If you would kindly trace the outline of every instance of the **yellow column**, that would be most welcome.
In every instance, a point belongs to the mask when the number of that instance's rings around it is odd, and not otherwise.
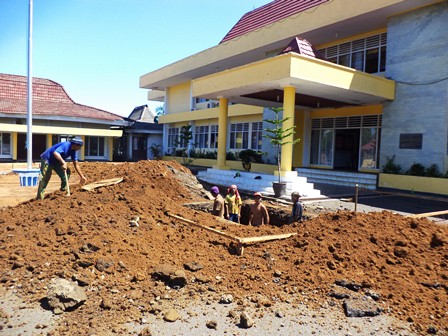
[[[82,140],[83,140],[84,144],[79,151],[79,160],[82,160],[83,161],[85,157],[85,136],[81,136]]]
[[[50,148],[53,144],[52,143],[52,134],[47,134],[46,137],[46,148]]]
[[[13,132],[12,135],[11,143],[12,147],[12,158],[14,161],[17,160],[17,141],[18,135],[17,137],[17,132]]]
[[[283,129],[287,129],[294,126],[295,97],[295,87],[284,87],[283,118],[291,118],[282,124]],[[291,172],[292,168],[293,145],[292,142],[295,136],[292,134],[290,136],[284,139],[287,142],[291,142],[282,146],[281,151],[281,172],[282,176],[285,172]]]
[[[227,135],[228,121],[227,123],[228,115],[228,99],[226,98],[220,97],[219,102],[219,117],[218,122],[219,126],[218,135],[218,142],[217,161],[217,165],[212,168],[218,169],[230,169],[226,164],[226,151]]]

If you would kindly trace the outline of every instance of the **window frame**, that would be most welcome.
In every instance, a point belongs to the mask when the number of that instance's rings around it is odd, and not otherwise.
[[[107,158],[107,141],[105,137],[97,136],[85,136],[84,143],[84,158],[87,159],[99,159],[103,160]],[[95,147],[96,153],[95,152],[93,147]],[[96,141],[91,141],[94,140]]]
[[[0,158],[11,158],[12,156],[12,133],[8,132],[0,132]],[[5,136],[8,135],[9,137],[9,145],[7,144],[5,144]],[[8,148],[9,153],[6,151],[5,150],[7,146]]]
[[[384,33],[372,35],[365,38],[358,39],[334,45],[318,50],[320,54],[324,56],[327,61],[355,69],[361,71],[369,73],[377,73],[386,71],[387,32]],[[376,71],[367,72],[367,62],[369,62],[369,68],[374,69],[373,63],[372,59],[376,59]],[[368,58],[373,50],[377,50],[375,58]]]

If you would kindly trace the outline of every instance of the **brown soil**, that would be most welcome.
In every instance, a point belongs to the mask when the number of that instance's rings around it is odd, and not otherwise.
[[[33,200],[0,210],[0,281],[5,287],[17,289],[19,294],[27,300],[36,302],[45,298],[47,282],[55,276],[78,281],[87,291],[88,301],[83,305],[63,318],[55,334],[89,335],[124,334],[126,322],[138,322],[143,314],[153,311],[157,300],[167,296],[166,285],[151,276],[156,265],[165,264],[184,270],[184,264],[194,262],[204,266],[199,272],[186,271],[188,278],[208,279],[210,283],[190,282],[184,288],[168,292],[185,306],[194,298],[207,297],[214,299],[224,293],[229,293],[242,302],[249,297],[260,302],[300,301],[304,295],[317,305],[332,300],[328,295],[337,280],[355,282],[381,296],[380,306],[399,319],[410,322],[414,330],[426,333],[431,325],[441,334],[448,333],[448,229],[425,219],[412,219],[388,212],[357,213],[346,211],[311,216],[303,223],[291,225],[254,227],[225,223],[202,211],[185,208],[181,204],[204,201],[205,195],[197,185],[196,179],[187,169],[175,162],[143,161],[113,165],[102,163],[84,163],[82,167],[90,182],[123,176],[123,183],[86,192],[73,185],[70,198],[57,190],[42,201]],[[235,246],[230,240],[172,218],[169,213],[177,215],[235,236],[246,237],[296,232],[296,236],[287,239],[247,245],[242,256],[235,255]],[[95,268],[99,259],[111,266],[103,272]],[[130,221],[136,216],[140,217],[139,227],[130,227]]]

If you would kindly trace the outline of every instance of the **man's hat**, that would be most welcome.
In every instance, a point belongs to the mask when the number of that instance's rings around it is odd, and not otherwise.
[[[75,137],[73,138],[69,141],[73,144],[74,144],[82,146],[84,145],[84,141],[79,137]]]
[[[217,186],[213,186],[211,189],[211,191],[212,193],[219,194],[219,188]]]
[[[252,195],[255,197],[262,197],[262,194],[258,192],[256,192]]]

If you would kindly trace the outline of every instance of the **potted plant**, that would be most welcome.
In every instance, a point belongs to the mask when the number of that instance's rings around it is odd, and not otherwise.
[[[278,182],[274,182],[273,185],[274,193],[275,197],[279,197],[285,194],[286,190],[286,183],[281,181],[281,150],[283,145],[290,144],[294,144],[300,141],[300,139],[297,139],[290,141],[287,140],[290,136],[295,134],[294,126],[285,129],[283,126],[284,122],[290,119],[290,117],[284,118],[280,118],[280,114],[283,112],[283,108],[271,108],[275,115],[275,119],[265,119],[264,121],[272,125],[274,127],[265,129],[266,135],[265,133],[264,137],[269,139],[271,144],[276,148],[277,154]]]
[[[257,162],[261,161],[261,153],[251,149],[247,149],[240,151],[238,154],[239,159],[242,161],[242,165],[246,172],[251,170],[251,163],[253,162]]]

